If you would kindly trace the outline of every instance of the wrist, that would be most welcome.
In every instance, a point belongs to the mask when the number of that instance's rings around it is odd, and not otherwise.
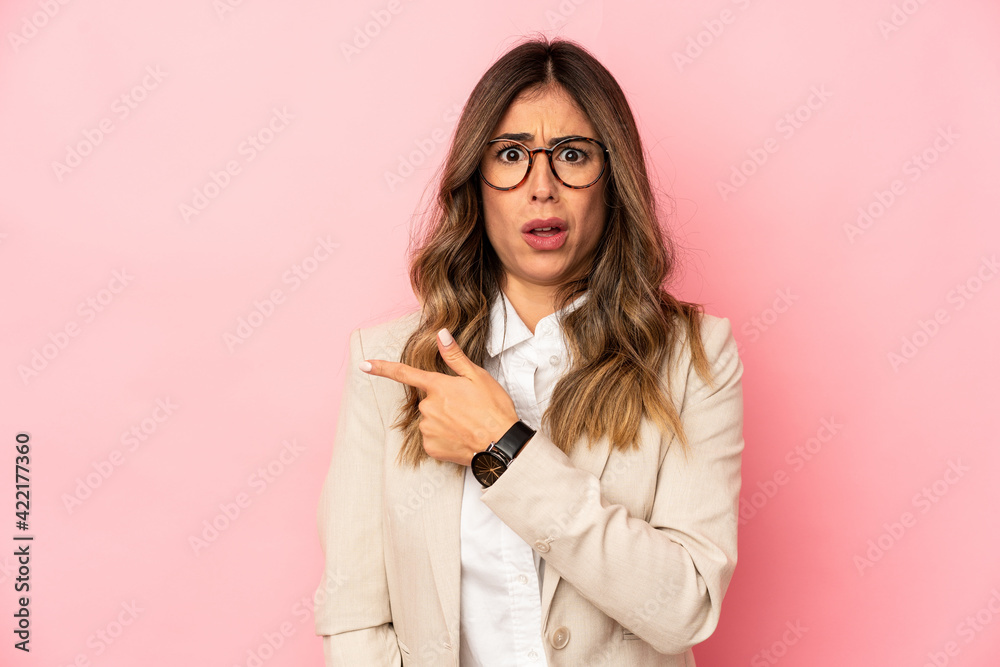
[[[512,462],[535,433],[528,425],[517,419],[498,441],[492,442],[486,450],[475,455],[471,462],[472,471],[477,480],[485,487],[491,486],[503,473],[507,467]]]

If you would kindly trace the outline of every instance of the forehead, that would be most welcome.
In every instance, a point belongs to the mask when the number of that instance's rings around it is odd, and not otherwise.
[[[559,86],[549,86],[542,89],[528,89],[520,93],[509,106],[495,128],[493,135],[516,133],[532,135],[534,139],[541,142],[555,136],[576,134],[596,138],[594,129],[586,115],[565,89]]]

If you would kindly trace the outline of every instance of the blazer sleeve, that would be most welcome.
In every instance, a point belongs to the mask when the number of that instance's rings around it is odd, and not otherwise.
[[[360,330],[356,329],[350,334],[348,360],[330,467],[322,489],[318,512],[318,530],[324,557],[324,569],[315,598],[315,632],[323,637],[326,667],[365,665],[384,667],[401,665],[401,657],[392,623],[384,557],[382,516],[382,464],[384,453],[385,429],[376,401],[370,377],[357,369],[358,363],[364,358]]]
[[[508,470],[481,496],[484,503],[532,547],[540,551],[549,565],[596,607],[663,654],[680,654],[709,637],[717,626],[723,600],[737,561],[738,500],[741,482],[743,404],[741,381],[743,368],[728,318],[721,318],[703,338],[715,382],[713,388],[703,382],[691,366],[680,416],[691,449],[685,460],[679,441],[672,442],[660,464],[649,521],[629,516],[623,505],[609,504],[601,498],[599,478],[579,468],[541,432],[536,433],[510,465]]]

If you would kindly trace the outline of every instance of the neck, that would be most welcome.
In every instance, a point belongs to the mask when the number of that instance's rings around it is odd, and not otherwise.
[[[515,278],[508,276],[502,289],[515,311],[530,331],[534,333],[535,327],[540,320],[556,311],[557,286],[541,285],[521,282]]]

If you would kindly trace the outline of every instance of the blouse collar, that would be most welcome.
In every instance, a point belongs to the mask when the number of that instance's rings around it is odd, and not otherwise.
[[[503,290],[499,290],[500,298],[495,298],[492,303],[490,319],[490,335],[487,344],[487,351],[490,357],[494,357],[512,347],[534,336],[524,323],[513,307]],[[573,301],[561,309],[541,319],[536,326],[536,333],[545,323],[552,322],[557,331],[561,329],[561,318],[581,306],[586,300],[589,292],[584,292]],[[507,315],[507,328],[504,332],[504,310]]]

